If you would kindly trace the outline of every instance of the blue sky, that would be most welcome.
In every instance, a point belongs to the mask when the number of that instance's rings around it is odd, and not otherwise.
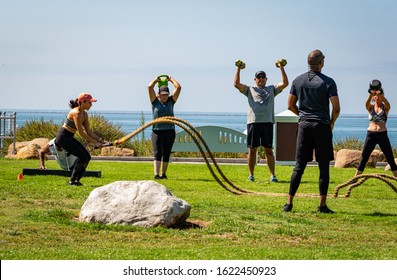
[[[397,1],[350,1],[346,0],[322,1],[307,0],[297,1],[243,0],[217,1],[213,0],[185,1],[70,0],[66,1],[50,0],[0,0],[0,77],[1,109],[68,109],[68,100],[76,98],[81,91],[89,91],[98,101],[92,109],[98,110],[147,111],[151,109],[146,86],[158,74],[171,74],[182,84],[182,92],[174,110],[186,112],[246,112],[246,99],[232,86],[235,72],[234,60],[241,59],[248,64],[241,77],[242,83],[253,84],[254,73],[259,70],[267,71],[268,84],[277,84],[281,79],[280,70],[273,65],[280,58],[288,59],[286,70],[291,84],[294,78],[307,70],[306,56],[313,49],[321,49],[327,58],[323,72],[334,78],[338,86],[343,114],[365,114],[364,106],[369,81],[376,78],[382,81],[386,95],[393,106],[390,114],[397,114],[397,57],[395,49],[397,44]],[[276,113],[286,110],[289,86],[276,99]]]

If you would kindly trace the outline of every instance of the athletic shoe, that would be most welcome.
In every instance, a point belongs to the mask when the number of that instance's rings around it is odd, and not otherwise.
[[[270,181],[273,182],[279,182],[276,176],[274,175],[270,177]]]
[[[331,214],[335,213],[335,212],[328,208],[326,204],[325,206],[319,206],[318,208],[318,212],[322,213]]]
[[[255,181],[255,179],[253,175],[249,175],[248,177],[248,181],[253,182]]]
[[[69,180],[68,185],[73,186],[83,186],[83,184],[78,181],[70,181]]]
[[[160,179],[162,178],[158,175],[156,175],[155,174],[154,179]]]
[[[164,175],[161,175],[160,179],[168,179],[166,175],[167,174],[162,174]]]
[[[285,204],[283,207],[283,211],[287,212],[291,212],[293,207],[293,204]]]

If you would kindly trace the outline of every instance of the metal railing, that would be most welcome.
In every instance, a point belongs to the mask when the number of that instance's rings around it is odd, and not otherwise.
[[[16,154],[16,112],[13,113],[8,115],[7,114],[6,112],[0,112],[0,148],[3,148],[5,144],[5,139],[13,139],[13,154]]]

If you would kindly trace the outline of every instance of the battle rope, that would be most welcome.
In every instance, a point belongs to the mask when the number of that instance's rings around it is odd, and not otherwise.
[[[104,146],[113,146],[121,144],[133,137],[148,127],[158,123],[171,123],[176,125],[180,127],[185,130],[196,144],[211,174],[216,181],[226,190],[234,194],[239,195],[246,194],[261,195],[284,196],[286,194],[271,193],[259,192],[255,192],[244,189],[238,186],[229,180],[220,169],[207,144],[199,132],[189,123],[185,120],[173,117],[160,117],[162,118],[157,118],[145,124],[139,128],[127,135]],[[222,178],[230,186],[228,186],[223,182],[221,180],[215,172],[207,157],[206,152],[211,159],[214,166],[217,171]],[[204,146],[205,152],[202,146]]]
[[[334,197],[338,197],[338,194],[339,190],[345,187],[350,185],[350,186],[347,190],[345,195],[342,197],[346,197],[346,198],[350,197],[350,196],[352,189],[357,187],[362,184],[368,179],[373,178],[378,179],[384,182],[388,185],[397,193],[397,188],[389,181],[386,179],[397,181],[396,177],[384,174],[360,174],[343,183],[339,185],[335,188]]]
[[[112,146],[119,145],[130,139],[148,127],[158,123],[171,123],[176,125],[183,129],[192,138],[199,150],[211,174],[218,184],[222,186],[226,190],[234,194],[239,195],[247,194],[252,195],[283,196],[286,194],[275,193],[257,192],[250,191],[242,188],[230,181],[224,174],[217,163],[207,144],[200,133],[189,123],[183,119],[172,117],[160,117],[162,118],[157,118],[145,124],[129,134],[104,146]],[[349,197],[353,188],[357,187],[370,178],[376,178],[386,183],[397,193],[397,188],[389,181],[386,179],[397,180],[396,177],[383,174],[361,174],[337,186],[333,196],[336,198],[340,189],[350,185],[344,197]],[[309,194],[300,194],[296,196],[314,197],[319,195]],[[213,165],[220,176],[228,185],[225,184],[218,176],[214,170]],[[212,166],[206,154],[207,153],[213,164]]]

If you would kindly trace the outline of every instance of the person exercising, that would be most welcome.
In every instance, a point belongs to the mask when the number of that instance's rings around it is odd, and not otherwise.
[[[46,155],[54,155],[59,165],[63,170],[70,171],[72,170],[75,163],[77,159],[77,157],[71,154],[66,151],[61,147],[55,143],[55,138],[49,141],[45,146],[40,149],[39,153],[40,165],[39,169],[43,170],[46,169],[45,162]]]
[[[168,168],[172,147],[176,136],[175,125],[170,123],[157,123],[152,126],[152,141],[154,156],[154,179],[167,179],[166,173]],[[178,99],[181,91],[181,85],[173,78],[167,76],[167,82],[171,82],[175,88],[171,96],[170,91],[167,85],[160,86],[157,95],[154,89],[155,85],[162,81],[160,77],[157,77],[149,83],[148,88],[149,97],[152,107],[153,119],[168,116],[174,116],[174,105]],[[161,176],[160,173],[160,168],[161,170]]]
[[[363,147],[361,159],[356,171],[355,176],[362,174],[370,156],[376,145],[378,144],[385,156],[390,166],[393,175],[397,177],[397,166],[395,162],[392,149],[388,135],[386,125],[387,119],[391,106],[384,94],[381,82],[378,80],[372,80],[369,85],[369,94],[366,101],[365,106],[369,114],[369,125]]]

